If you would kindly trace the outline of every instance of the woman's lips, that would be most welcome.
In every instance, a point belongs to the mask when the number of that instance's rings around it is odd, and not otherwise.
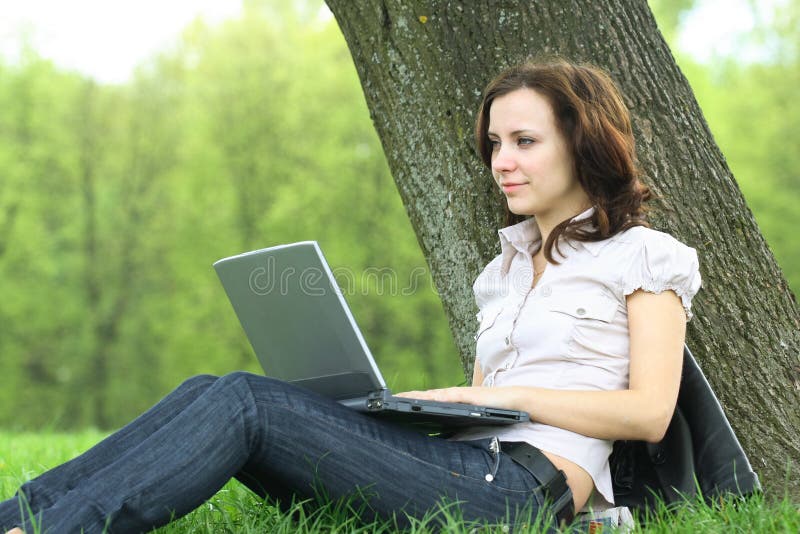
[[[521,188],[525,185],[527,184],[523,183],[506,183],[501,185],[501,187],[504,193],[508,193],[513,192]]]

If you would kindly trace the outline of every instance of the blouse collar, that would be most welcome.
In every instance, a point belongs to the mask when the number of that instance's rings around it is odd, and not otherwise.
[[[541,233],[535,218],[531,217],[514,225],[503,228],[498,231],[501,245],[502,265],[502,272],[507,273],[510,268],[513,257],[519,252],[534,254],[541,247]],[[608,242],[608,240],[593,242],[578,241],[579,245],[596,257]],[[577,221],[591,218],[595,211],[593,206],[573,217],[570,221]]]

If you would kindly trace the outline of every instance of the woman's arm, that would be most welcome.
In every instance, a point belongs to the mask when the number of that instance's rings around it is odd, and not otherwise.
[[[638,290],[627,297],[630,344],[630,374],[629,389],[617,391],[576,391],[517,386],[501,387],[463,387],[404,393],[400,395],[444,401],[459,402],[522,410],[529,413],[532,420],[601,439],[633,439],[657,442],[662,439],[673,414],[679,388],[686,323],[686,318],[680,298],[672,291],[655,294]],[[473,378],[473,385],[483,383],[477,363]]]
[[[472,382],[472,386],[475,387],[481,386],[483,382],[483,374],[479,363],[476,358],[476,360],[474,363],[473,375]]]

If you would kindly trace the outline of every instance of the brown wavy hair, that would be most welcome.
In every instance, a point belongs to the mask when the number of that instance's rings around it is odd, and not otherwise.
[[[544,245],[544,254],[549,263],[558,263],[551,258],[553,245],[560,254],[557,242],[560,236],[580,241],[598,241],[606,239],[633,226],[648,226],[645,203],[653,197],[649,188],[641,182],[629,112],[624,103],[620,91],[607,73],[596,66],[574,63],[559,58],[545,61],[528,62],[509,68],[498,75],[486,88],[476,121],[475,134],[477,148],[485,165],[491,170],[492,145],[487,135],[490,109],[494,99],[522,88],[534,90],[548,100],[553,110],[557,125],[571,150],[575,175],[595,208],[595,212],[590,220],[595,227],[592,231],[585,227],[586,220],[574,222],[564,220],[554,228]],[[512,213],[506,203],[506,224],[511,225],[526,218]]]

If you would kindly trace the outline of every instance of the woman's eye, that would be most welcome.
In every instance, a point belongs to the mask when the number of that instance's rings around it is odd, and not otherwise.
[[[493,151],[499,149],[500,145],[500,144],[499,140],[494,139],[490,139],[489,142],[490,145]]]
[[[521,145],[529,145],[534,143],[534,140],[530,138],[524,137],[518,139],[518,144]]]

